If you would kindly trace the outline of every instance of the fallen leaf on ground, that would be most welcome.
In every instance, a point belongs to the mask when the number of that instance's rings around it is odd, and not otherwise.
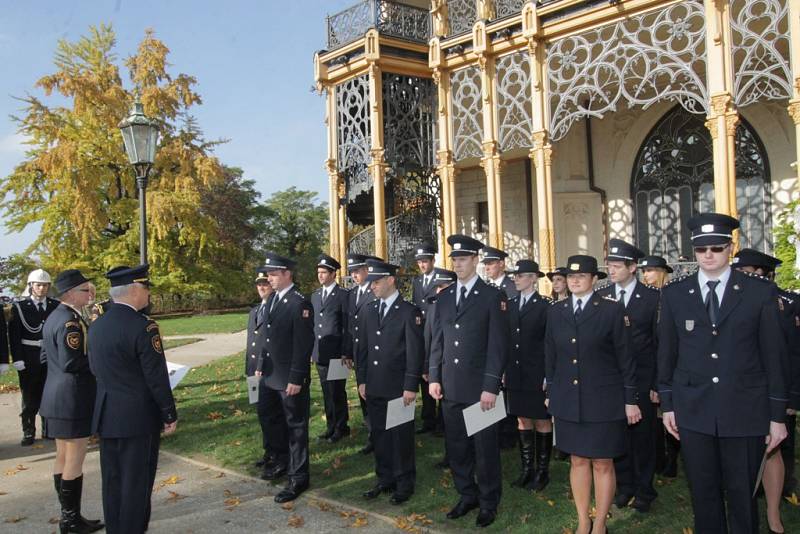
[[[294,510],[295,506],[293,502],[286,502],[281,505],[281,508],[287,511],[291,511],[290,512]]]
[[[222,478],[226,476],[225,473],[221,472],[219,472],[212,478]]]
[[[186,498],[186,496],[170,490],[167,492],[171,495],[166,499],[166,503],[167,502],[173,503],[185,498]]]
[[[682,534],[693,534],[693,529],[689,527],[684,527],[682,531]]]
[[[328,512],[332,510],[332,506],[326,502],[322,501],[315,500],[311,500],[309,504],[313,505],[321,511],[324,512]]]
[[[208,413],[206,417],[211,420],[213,421],[224,418],[224,416],[222,413],[215,411]]]
[[[355,518],[355,520],[351,525],[351,527],[357,528],[361,528],[367,525],[368,521],[366,517],[364,516],[360,516]]]
[[[7,494],[7,492],[4,492],[0,491],[0,496],[8,495]]]
[[[42,449],[45,447],[41,444],[35,444],[30,447],[33,449],[38,449],[36,450]]]
[[[48,521],[49,524],[57,524],[60,522],[60,518],[58,517],[51,517]]]
[[[562,534],[573,534],[573,530],[567,527],[564,527],[562,531]]]
[[[302,516],[295,514],[291,514],[287,521],[287,525],[294,528],[299,528],[304,526],[304,519]]]
[[[7,518],[5,519],[5,523],[18,523],[28,518],[25,516],[15,516],[13,517]]]
[[[230,511],[241,504],[241,502],[240,498],[236,497],[232,497],[224,500],[224,505],[229,508],[226,508]]]
[[[16,467],[17,471],[24,471],[30,469],[21,464],[18,464]]]
[[[553,500],[547,500],[547,503],[550,507],[554,507],[555,503]]]
[[[793,506],[797,506],[800,505],[800,500],[798,500],[798,496],[793,492],[790,497],[785,497],[786,501],[793,505]]]
[[[169,477],[160,481],[158,485],[154,490],[154,493],[158,491],[162,488],[168,485],[174,485],[185,480],[177,475],[173,475]]]

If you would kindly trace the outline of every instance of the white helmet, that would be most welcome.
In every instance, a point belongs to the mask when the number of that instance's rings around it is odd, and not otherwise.
[[[52,284],[51,277],[47,272],[42,269],[36,269],[29,274],[27,281],[28,284],[37,283]]]

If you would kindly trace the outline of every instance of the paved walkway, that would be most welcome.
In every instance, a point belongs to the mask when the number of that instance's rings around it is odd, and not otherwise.
[[[358,527],[369,533],[398,532],[390,519],[306,494],[291,505],[279,506],[272,498],[281,488],[264,481],[186,459],[170,453],[162,452],[152,501],[153,509],[149,533],[238,533],[295,531],[325,533]],[[52,466],[55,453],[54,441],[38,440],[33,447],[20,447],[19,406],[19,393],[0,394],[0,531],[27,534],[56,532],[59,509],[52,481]],[[204,341],[166,351],[168,361],[195,366],[243,350],[245,341],[245,332],[234,334],[199,335]],[[96,444],[90,449],[84,464],[84,478],[83,515],[88,518],[102,518],[99,454]]]

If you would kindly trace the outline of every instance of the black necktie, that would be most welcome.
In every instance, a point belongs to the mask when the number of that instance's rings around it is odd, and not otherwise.
[[[465,300],[467,297],[467,288],[463,285],[460,290],[460,297],[456,306],[457,312],[463,304]]]
[[[43,303],[41,302],[39,303],[38,304],[38,309],[40,313],[44,313],[45,312],[45,308]]]
[[[381,300],[379,310],[379,318],[382,320],[385,314],[386,308],[386,302],[383,300]]]
[[[707,284],[709,291],[705,300],[705,306],[710,320],[713,325],[716,325],[720,309],[719,300],[715,290],[719,283],[719,281],[708,281]]]
[[[359,305],[363,296],[364,292],[362,288],[359,288],[357,295],[356,305]]]
[[[328,293],[326,289],[323,289],[321,303],[324,305],[327,299],[328,295]]]
[[[275,309],[276,309],[279,298],[279,293],[274,293],[269,312],[270,318],[273,314]]]
[[[527,302],[528,301],[528,297],[521,297],[520,302],[520,310],[523,309]]]
[[[577,299],[577,303],[576,301],[577,306],[574,312],[574,315],[576,319],[579,317],[582,311],[582,301],[581,299]]]
[[[259,308],[257,314],[257,323],[259,324],[263,322],[264,316],[266,309],[266,304],[262,303]]]
[[[626,306],[625,299],[625,294],[626,292],[623,288],[621,291],[620,289],[618,301],[620,302],[625,306]]]

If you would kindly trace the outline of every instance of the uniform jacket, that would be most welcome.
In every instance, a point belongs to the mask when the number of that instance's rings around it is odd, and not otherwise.
[[[412,279],[412,302],[421,310],[424,319],[427,317],[429,302],[430,297],[435,297],[437,286],[433,281],[434,272],[432,272],[430,276],[431,280],[429,283],[427,288],[423,288],[424,278],[424,274],[419,274]]]
[[[96,386],[95,378],[90,369],[88,356],[86,351],[87,333],[86,323],[78,312],[65,304],[60,304],[50,315],[43,326],[43,340],[41,358],[47,362],[48,370],[40,410],[41,417],[74,420],[91,418],[95,402]]]
[[[428,306],[425,318],[423,322],[424,324],[423,331],[425,355],[423,365],[423,373],[428,373],[430,365],[430,360],[431,348],[433,340],[433,323],[435,319],[436,311],[436,306],[437,296],[427,298],[427,302]]]
[[[392,399],[402,396],[403,391],[417,391],[421,376],[424,354],[423,325],[421,312],[417,307],[398,296],[383,318],[379,317],[379,300],[370,303],[364,313],[362,340],[358,345],[356,375],[358,384],[365,384],[367,395],[381,398]]]
[[[585,305],[581,314],[575,319],[571,297],[553,304],[548,311],[545,341],[547,393],[550,400],[548,410],[554,416],[571,422],[602,422],[625,419],[625,404],[635,404],[637,400],[636,389],[635,362],[629,350],[628,320],[621,303],[602,297],[594,292]]]
[[[718,324],[712,327],[703,302],[697,273],[674,281],[662,289],[658,350],[659,392],[663,412],[674,411],[678,426],[701,433],[723,437],[737,437],[767,435],[770,421],[784,422],[787,400],[786,377],[788,372],[784,337],[780,326],[777,287],[766,279],[732,270],[724,291]]]
[[[263,373],[266,386],[274,390],[285,390],[288,384],[305,385],[309,378],[310,360],[314,344],[313,311],[311,303],[298,291],[292,286],[275,306],[271,313],[267,313],[266,326],[267,330],[265,344],[261,352],[257,369]],[[278,296],[276,291],[270,298],[269,307]]]
[[[544,341],[547,319],[547,313],[553,301],[534,292],[529,297],[524,307],[520,310],[519,305],[520,295],[510,299],[508,303],[508,312],[511,336],[508,364],[505,371],[505,385],[507,389],[514,390],[541,391],[545,374],[545,360]]]
[[[7,329],[8,327],[6,319],[5,310],[1,310],[3,311],[2,316],[0,316],[0,364],[7,364],[9,361],[9,352],[8,333]],[[9,313],[10,315],[10,308]]]
[[[365,292],[360,302],[356,303],[359,286],[354,286],[348,290],[348,330],[349,334],[346,341],[344,354],[349,355],[355,355],[360,332],[360,322],[364,316],[362,312],[367,304],[373,302],[376,298],[370,288]]]
[[[504,292],[485,283],[479,277],[465,300],[456,311],[457,282],[438,294],[433,327],[429,374],[429,383],[442,383],[444,399],[459,403],[477,403],[483,391],[498,394],[502,377],[508,357],[509,328],[506,296]]]
[[[640,393],[647,393],[651,390],[657,390],[657,375],[656,371],[657,351],[657,327],[660,290],[637,281],[625,309],[625,314],[629,320],[630,326],[628,330],[630,339],[629,350],[636,363],[636,372],[637,386]],[[617,300],[615,283],[597,290],[598,294]]]
[[[311,301],[314,311],[314,345],[312,355],[313,361],[326,367],[330,360],[347,356],[351,356],[350,351],[346,352],[348,332],[348,291],[334,283],[324,304],[322,302],[322,294],[323,288],[319,288],[311,294]]]
[[[90,367],[97,380],[97,395],[93,415],[92,430],[104,438],[120,438],[144,435],[159,432],[164,424],[176,421],[177,415],[158,326],[155,322],[127,305],[114,303],[108,310],[90,325],[88,340]]]
[[[800,409],[800,301],[798,295],[778,288],[780,300],[779,305],[782,327],[785,335],[790,374],[788,387],[789,393],[789,407],[796,410]]]
[[[264,312],[262,322],[258,322],[258,310],[262,304],[260,301],[259,304],[253,307],[249,312],[247,332],[247,340],[245,352],[245,375],[250,377],[254,375],[258,365],[259,356],[264,348],[266,341],[266,325],[267,311]],[[264,305],[269,307],[269,302]]]
[[[502,282],[498,287],[504,291],[506,295],[509,299],[519,295],[519,291],[517,290],[512,278],[507,275],[505,275]],[[488,279],[487,284],[494,286],[494,282]]]
[[[43,325],[48,316],[59,306],[59,301],[51,298],[46,298],[45,312],[40,312],[31,298],[26,298],[12,303],[11,317],[8,327],[8,334],[11,353],[13,361],[25,361],[26,368],[39,366]]]

